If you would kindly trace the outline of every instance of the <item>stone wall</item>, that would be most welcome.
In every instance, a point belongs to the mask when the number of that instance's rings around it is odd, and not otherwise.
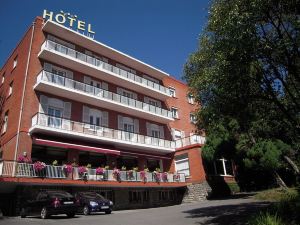
[[[186,203],[193,202],[202,201],[206,199],[210,196],[212,188],[211,190],[211,188],[207,182],[208,181],[205,181],[201,183],[190,184],[188,185],[182,201],[182,203]]]

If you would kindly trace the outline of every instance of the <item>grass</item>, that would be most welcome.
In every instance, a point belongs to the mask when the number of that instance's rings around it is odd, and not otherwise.
[[[250,219],[248,223],[250,225],[300,225],[300,197],[299,190],[290,188],[288,189],[272,189],[260,192],[253,197],[259,200],[264,200],[273,202],[273,204],[265,211],[257,215]]]
[[[287,189],[278,188],[274,189],[273,189],[262,191],[255,195],[254,198],[260,200],[264,200],[274,202],[278,202],[283,200],[287,200],[296,198],[298,194],[297,189],[291,188]]]
[[[253,217],[248,223],[248,225],[280,225],[284,224],[281,219],[282,218],[279,218],[277,214],[273,215],[268,212],[265,212],[261,213],[257,216]]]

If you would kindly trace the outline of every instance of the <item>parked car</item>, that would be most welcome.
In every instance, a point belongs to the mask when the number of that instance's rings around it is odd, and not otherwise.
[[[46,191],[39,191],[35,198],[24,199],[23,204],[21,202],[21,209],[20,216],[23,218],[30,215],[40,215],[41,218],[44,219],[50,216],[50,215],[65,214],[69,217],[74,217],[77,210],[76,199],[69,193],[64,191],[56,190],[48,190]]]
[[[85,214],[83,215],[88,215],[92,212],[106,212],[104,213],[109,214],[112,212],[113,202],[105,198],[101,195],[95,192],[89,191],[85,192],[78,192],[74,195],[78,205],[78,210],[79,212]]]

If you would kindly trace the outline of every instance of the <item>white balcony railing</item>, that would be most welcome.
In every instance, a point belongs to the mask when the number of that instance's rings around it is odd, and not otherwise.
[[[185,138],[174,141],[166,140],[138,134],[119,130],[112,129],[107,127],[102,127],[86,123],[79,122],[59,117],[52,116],[41,113],[36,113],[32,118],[32,128],[37,125],[42,127],[68,131],[75,132],[75,133],[91,135],[98,137],[102,137],[114,140],[115,141],[124,141],[128,143],[135,143],[148,145],[171,149],[181,148],[187,146],[195,144],[205,144],[205,137],[197,135],[193,135]]]
[[[172,119],[172,115],[171,111],[158,107],[124,96],[102,89],[95,87],[91,85],[80,82],[61,76],[42,70],[37,78],[37,82],[45,82],[63,87],[81,92],[92,96],[101,99],[107,100],[127,106],[131,107],[148,112]]]
[[[49,40],[46,40],[42,46],[47,49],[53,51],[53,50],[71,57],[87,63],[98,68],[102,70],[111,72],[118,76],[122,77],[127,79],[138,83],[148,88],[150,88],[170,96],[169,89],[157,83],[136,75],[125,70],[119,68],[96,58],[77,51],[73,49],[69,48],[65,46]]]
[[[128,132],[121,130],[117,130],[106,127],[102,127],[86,123],[78,122],[63,118],[59,117],[56,117],[40,113],[36,113],[32,118],[32,127],[38,125],[44,127],[60,130],[65,130],[65,131],[78,133],[90,135],[98,137],[102,137],[106,139],[110,139],[116,142],[121,141],[129,143],[135,143],[142,144],[150,146],[155,146],[172,150],[175,150],[175,142],[173,141],[146,136],[135,133]]]
[[[30,178],[37,177],[59,179],[85,180],[104,181],[120,181],[143,182],[162,182],[166,183],[177,182],[185,182],[185,174],[179,173],[174,174],[172,173],[159,173],[159,176],[156,176],[157,173],[151,172],[145,172],[144,178],[142,175],[141,177],[141,172],[131,171],[119,171],[119,175],[120,176],[116,177],[113,170],[104,170],[104,173],[100,175],[96,174],[96,169],[91,168],[86,170],[88,171],[80,175],[77,167],[73,167],[72,171],[69,175],[64,171],[63,166],[58,166],[48,165],[43,169],[39,171],[35,170],[34,164],[30,163],[21,163],[13,161],[0,161],[0,177],[23,177]],[[13,175],[13,169],[15,166],[15,175]]]

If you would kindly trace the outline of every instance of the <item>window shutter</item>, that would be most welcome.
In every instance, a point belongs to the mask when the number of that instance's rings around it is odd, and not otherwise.
[[[64,110],[63,114],[64,118],[70,119],[71,117],[71,102],[64,102]]]
[[[85,123],[89,123],[90,122],[89,119],[90,110],[89,107],[85,106],[83,106],[83,122]]]
[[[41,95],[40,98],[40,112],[46,114],[48,113],[48,97],[43,95]]]
[[[49,71],[47,72],[52,72],[52,65],[46,62],[44,64],[44,70]]]
[[[148,122],[146,122],[147,136],[151,136],[152,135],[151,132],[151,124]]]
[[[138,119],[134,119],[134,131],[135,133],[139,133],[139,120]]]
[[[124,130],[123,125],[123,117],[124,116],[118,115],[118,129],[120,130]]]
[[[102,111],[102,126],[107,127],[108,127],[108,120],[109,122],[108,117],[109,116],[107,111]]]
[[[102,89],[107,90],[108,90],[108,83],[104,82],[102,82]]]
[[[162,139],[166,138],[164,136],[164,126],[159,126],[160,134],[160,138]]]

